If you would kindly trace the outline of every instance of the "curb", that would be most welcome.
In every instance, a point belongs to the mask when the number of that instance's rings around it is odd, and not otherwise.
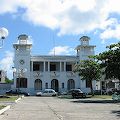
[[[15,99],[15,103],[16,103],[24,97],[25,96],[22,96],[16,100]]]
[[[21,100],[21,98],[17,98],[19,99],[15,100],[15,104],[16,103],[20,100]]]
[[[0,116],[2,114],[9,109],[10,109],[11,105],[9,105],[0,110]],[[16,103],[24,97],[25,96],[22,96],[16,100],[15,101],[14,103]]]
[[[10,105],[7,106],[0,110],[0,116],[2,114],[9,109],[10,109]]]

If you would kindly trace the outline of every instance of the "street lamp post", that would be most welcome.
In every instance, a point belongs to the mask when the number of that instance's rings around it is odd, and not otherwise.
[[[4,39],[8,36],[8,30],[6,28],[2,27],[1,29],[0,27],[0,48],[2,48],[4,43]]]
[[[20,88],[19,90],[20,86],[20,82],[22,76],[23,77],[25,72],[28,70],[24,68],[23,70],[23,68],[19,69],[17,69],[14,67],[12,67],[13,71],[13,73],[15,73],[18,78],[17,86],[18,90],[18,96],[19,98],[19,94]]]

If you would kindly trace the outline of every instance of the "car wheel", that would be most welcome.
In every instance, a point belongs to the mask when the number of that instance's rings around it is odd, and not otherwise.
[[[36,96],[40,96],[42,95],[38,95]]]
[[[52,95],[53,97],[57,95]]]

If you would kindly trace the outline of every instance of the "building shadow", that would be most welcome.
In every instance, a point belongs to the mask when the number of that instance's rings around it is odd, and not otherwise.
[[[113,110],[111,113],[115,114],[116,116],[120,117],[120,110]]]
[[[100,103],[105,104],[110,103],[115,104],[116,103],[120,103],[120,101],[108,100],[92,100],[83,99],[79,100],[74,100],[70,102],[77,103]]]

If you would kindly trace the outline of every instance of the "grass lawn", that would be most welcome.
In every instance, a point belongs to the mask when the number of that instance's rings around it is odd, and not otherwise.
[[[4,108],[5,107],[7,106],[3,105],[0,105],[0,110]]]
[[[8,98],[1,97],[0,100],[1,104],[3,102],[13,102],[18,99],[18,96],[8,96]],[[7,106],[4,105],[0,105],[0,110],[4,108],[5,107]]]
[[[88,95],[88,97],[93,98],[106,99],[111,99],[112,97],[113,96],[107,95],[93,95],[95,96]]]
[[[13,102],[19,97],[17,96],[9,96],[9,98],[0,98],[0,102],[10,101]]]

